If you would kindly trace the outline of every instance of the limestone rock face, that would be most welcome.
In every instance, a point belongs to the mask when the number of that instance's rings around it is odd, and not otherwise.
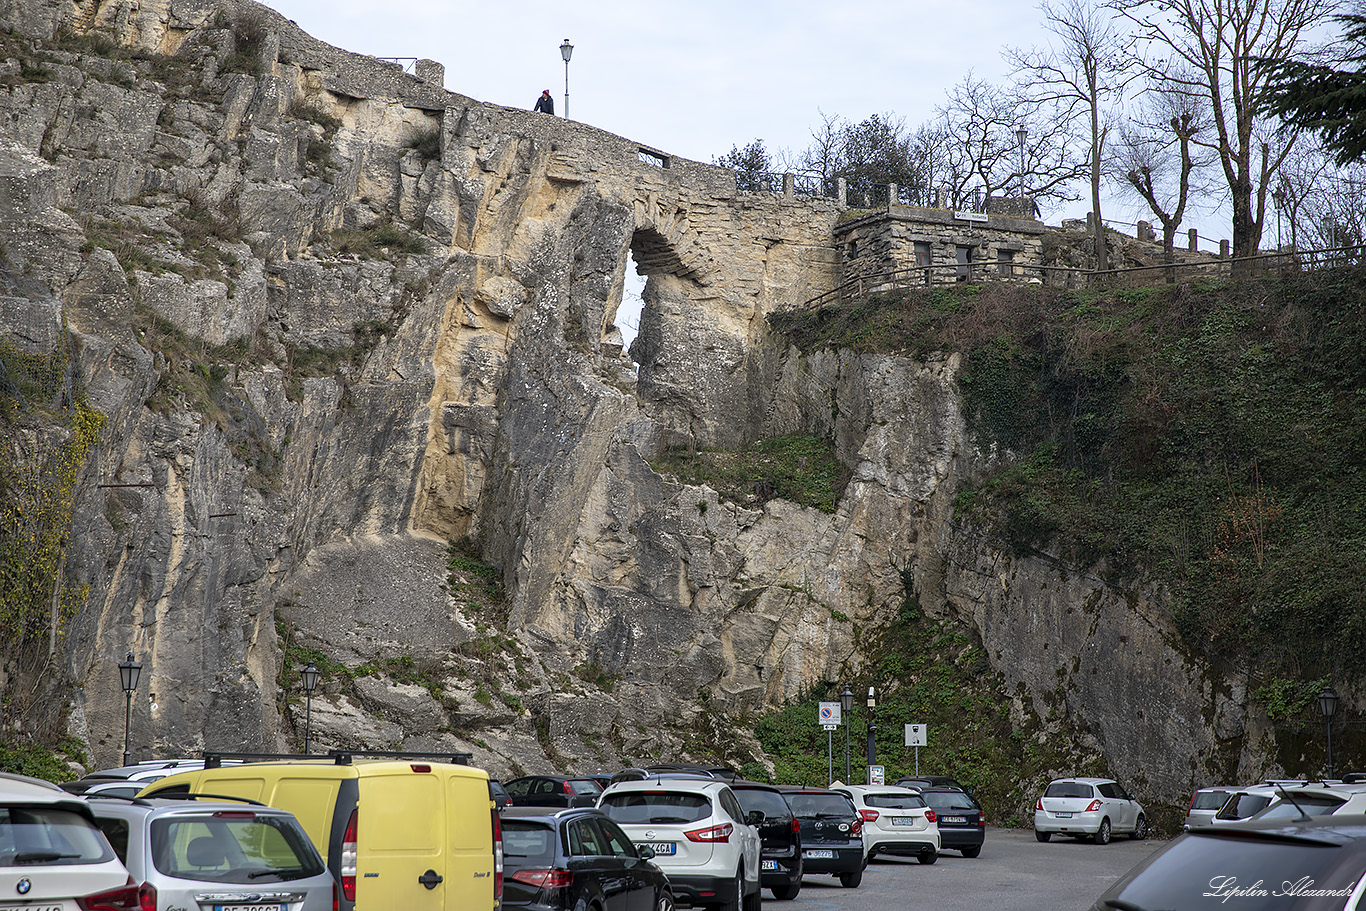
[[[0,16],[52,77],[0,88],[0,308],[6,338],[30,351],[54,350],[70,333],[73,375],[108,422],[80,482],[63,578],[89,590],[62,643],[74,688],[71,724],[101,765],[117,760],[124,702],[114,665],[131,650],[147,668],[134,699],[133,748],[140,755],[210,748],[278,751],[302,744],[301,663],[317,659],[327,672],[311,711],[317,745],[466,751],[496,774],[608,766],[676,754],[709,725],[782,702],[859,670],[864,631],[894,616],[910,578],[927,609],[977,629],[997,670],[1039,707],[1066,677],[1066,706],[1110,759],[1176,801],[1194,773],[1168,759],[1184,719],[1209,713],[1225,740],[1256,729],[1240,701],[1183,655],[1156,610],[1040,561],[1009,560],[988,538],[953,522],[956,485],[989,463],[968,439],[955,383],[958,362],[829,351],[802,356],[769,337],[764,316],[831,290],[839,280],[835,201],[736,191],[732,172],[667,156],[582,124],[476,102],[384,62],[329,47],[248,1],[0,3]],[[665,446],[733,446],[795,431],[829,436],[853,476],[834,514],[776,500],[748,509],[650,468]],[[648,277],[641,328],[627,360],[614,319],[629,261]],[[128,52],[115,61],[59,37],[98,30]],[[730,726],[721,739],[728,756],[764,758],[751,734]],[[1215,734],[1203,736],[1196,763],[1213,756]]]

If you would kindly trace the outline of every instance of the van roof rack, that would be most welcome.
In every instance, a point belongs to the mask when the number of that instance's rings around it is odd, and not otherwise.
[[[473,753],[360,750],[345,750],[333,749],[324,754],[292,754],[204,751],[203,758],[207,769],[220,768],[224,760],[237,760],[245,762],[262,761],[332,760],[336,765],[350,765],[355,758],[376,758],[409,760],[422,759],[469,766],[473,758]]]

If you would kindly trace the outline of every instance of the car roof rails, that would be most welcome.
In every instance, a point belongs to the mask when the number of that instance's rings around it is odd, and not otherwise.
[[[470,765],[473,759],[473,753],[453,752],[389,751],[371,750],[346,750],[334,749],[325,754],[287,754],[205,751],[203,756],[206,769],[218,769],[226,759],[246,762],[273,761],[328,760],[338,765],[351,765],[356,758],[367,758],[440,761],[458,765]]]
[[[268,807],[269,805],[257,800],[240,796],[202,793],[193,793],[181,791],[165,791],[142,797],[135,795],[122,795],[109,792],[100,792],[84,795],[89,800],[121,800],[140,805],[147,805],[150,800],[157,799],[190,801],[201,800],[217,800],[237,802],[259,807]]]

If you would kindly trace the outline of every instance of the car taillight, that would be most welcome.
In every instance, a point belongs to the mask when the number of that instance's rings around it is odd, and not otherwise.
[[[800,820],[794,816],[792,819],[792,832],[795,834],[800,834],[801,828]]]
[[[141,911],[140,902],[140,887],[135,884],[128,884],[117,888],[75,899],[78,906],[83,911]]]
[[[937,823],[937,815],[933,809],[927,809],[925,815],[925,819],[930,823]]]
[[[340,870],[343,896],[347,901],[354,902],[356,898],[357,875],[358,865],[357,835],[358,829],[358,810],[352,810],[342,840]]]
[[[235,811],[218,811],[211,814],[215,818],[237,820],[255,820],[256,814],[251,811]]]
[[[150,883],[144,883],[139,887],[138,898],[140,911],[157,911],[157,891],[154,885]]]
[[[504,882],[504,850],[501,829],[501,818],[496,808],[491,810],[493,835],[495,879],[494,886],[495,900],[501,900]]]
[[[1085,812],[1093,812],[1099,810],[1101,806],[1099,799],[1094,799],[1086,808]]]
[[[1191,798],[1190,803],[1189,809],[1194,809],[1197,797],[1199,792],[1193,793]]]
[[[564,794],[572,796],[574,792],[571,787],[569,781],[565,780],[567,781],[562,782],[562,789]]]
[[[684,834],[689,841],[706,843],[728,842],[733,830],[733,824],[725,823],[719,825],[699,830],[691,831]]]
[[[567,888],[572,885],[572,874],[567,869],[525,869],[514,872],[510,878],[514,881],[527,884],[540,889],[552,889]]]
[[[861,835],[863,824],[862,817],[854,820],[850,828],[851,834],[856,835]]]
[[[879,814],[877,810],[871,809],[862,809],[859,811],[863,822],[868,823],[875,822]]]
[[[332,883],[332,911],[340,911],[340,899],[338,893],[338,885],[335,880]]]
[[[1042,803],[1042,798],[1040,797],[1036,804],[1036,810],[1041,811],[1045,810],[1044,806]]]

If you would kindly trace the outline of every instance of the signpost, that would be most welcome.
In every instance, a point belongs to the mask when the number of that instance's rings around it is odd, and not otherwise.
[[[828,781],[833,781],[833,731],[837,729],[841,722],[841,706],[839,702],[820,702],[818,710],[818,721],[827,732],[828,748],[828,770],[829,774]]]
[[[918,749],[927,745],[927,724],[905,724],[905,745],[915,749],[915,774],[919,776]]]
[[[869,784],[879,786],[885,785],[885,767],[881,765],[871,765],[869,768]]]

